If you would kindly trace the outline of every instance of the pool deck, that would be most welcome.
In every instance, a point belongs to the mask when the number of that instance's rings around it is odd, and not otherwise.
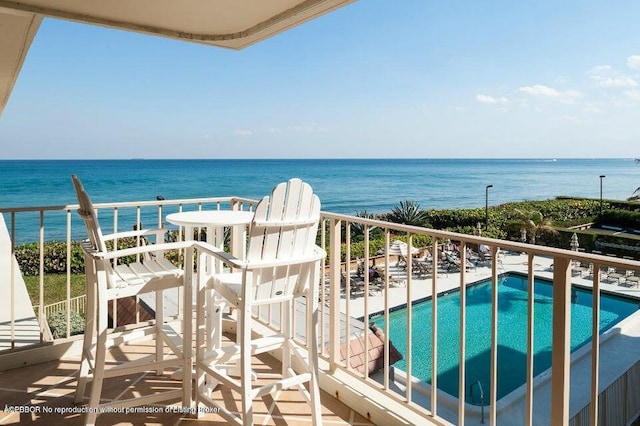
[[[603,391],[640,359],[640,346],[637,341],[640,336],[640,311],[625,320],[607,332],[607,337],[602,339],[600,353],[600,375],[599,379],[600,391]],[[573,354],[570,381],[570,416],[572,417],[590,402],[591,372],[591,360],[590,351],[585,347]],[[534,425],[550,425],[551,408],[550,403],[551,388],[549,371],[534,379]],[[525,395],[522,387],[498,402],[498,420],[509,419],[509,424],[525,424]],[[383,311],[386,298],[389,308],[406,305],[408,289],[404,286],[389,288],[386,295],[370,295],[367,299],[368,311],[373,313]],[[514,254],[504,254],[501,259],[499,272],[520,272],[526,274],[528,267],[528,259],[526,255]],[[412,278],[410,287],[412,301],[431,296],[432,277],[422,279]],[[447,402],[441,392],[439,398],[438,415],[458,425],[457,400]],[[439,293],[457,289],[460,283],[460,273],[443,273],[438,274],[437,287]],[[601,284],[601,289],[640,298],[640,288],[624,287],[604,280]],[[552,279],[551,259],[535,257],[534,274],[539,277]],[[492,273],[489,265],[483,266],[478,265],[475,269],[465,273],[466,281],[470,283],[490,278]],[[354,318],[361,318],[364,314],[364,297],[360,296],[349,300],[349,315]],[[593,284],[590,277],[583,277],[576,273],[571,280],[576,283],[590,288]],[[414,399],[425,407],[430,407],[430,398],[422,393],[413,391]],[[481,424],[480,414],[467,413],[465,417],[465,424]],[[394,385],[399,393],[404,391],[403,384],[397,381]],[[341,300],[342,313],[346,311],[346,301],[343,296]],[[488,423],[488,409],[485,408],[485,423]],[[391,264],[390,272],[395,270]]]

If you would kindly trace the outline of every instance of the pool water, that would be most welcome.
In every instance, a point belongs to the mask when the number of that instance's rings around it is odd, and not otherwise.
[[[519,274],[505,274],[499,279],[498,306],[497,396],[498,400],[524,384],[526,379],[527,317],[527,277]],[[490,386],[491,326],[491,281],[487,280],[467,287],[466,318],[466,402],[480,405],[477,389],[474,396],[469,394],[469,386],[479,380],[487,398]],[[438,297],[438,389],[458,398],[459,321],[460,307],[459,290]],[[552,286],[550,281],[537,278],[534,287],[534,377],[551,367],[552,329]],[[432,301],[428,300],[415,304],[412,308],[412,375],[431,384],[431,323]],[[574,351],[591,340],[592,317],[592,291],[574,287],[572,291],[571,316],[571,350]],[[600,333],[604,332],[640,308],[638,300],[601,293]],[[405,358],[394,365],[399,369],[406,370],[406,308],[389,313],[390,339]],[[384,328],[385,316],[379,315],[371,317],[371,322]]]

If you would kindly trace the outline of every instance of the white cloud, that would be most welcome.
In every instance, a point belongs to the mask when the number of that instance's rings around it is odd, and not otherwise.
[[[633,55],[627,58],[627,66],[630,68],[640,70],[640,55]]]
[[[573,103],[576,99],[581,97],[583,94],[576,90],[559,91],[547,86],[537,84],[537,85],[521,87],[516,91],[520,93],[539,98],[547,98],[557,100],[564,103]]]
[[[488,95],[478,94],[475,98],[478,102],[482,103],[495,105],[500,104],[507,104],[511,101],[505,97],[502,97],[496,98]]]
[[[595,66],[590,70],[586,73],[592,76],[600,76],[604,74],[609,74],[613,72],[613,68],[609,65],[597,65],[599,66]]]
[[[603,78],[598,80],[598,84],[602,87],[608,88],[625,87],[637,87],[638,83],[633,79],[629,77],[609,77],[607,78]]]
[[[598,66],[594,67],[587,73],[591,79],[597,82],[598,86],[606,88],[626,88],[637,87],[638,83],[632,78],[614,70],[610,65],[606,65],[602,66]],[[632,56],[627,59],[627,63],[629,67],[634,68],[636,65],[640,70],[640,56]]]
[[[602,112],[600,108],[598,106],[594,105],[587,105],[582,108],[582,112],[587,113],[594,114],[598,114]]]
[[[560,93],[556,90],[543,85],[535,85],[533,86],[529,86],[518,88],[518,92],[524,93],[532,96],[553,97],[558,97]]]
[[[239,129],[234,131],[234,134],[241,137],[250,137],[253,135],[253,131],[244,129]]]
[[[631,99],[640,101],[640,90],[627,90],[629,91],[625,91],[625,95],[627,95]]]
[[[289,127],[288,130],[298,133],[326,133],[327,129],[320,126],[315,122],[311,122],[306,124],[295,126]]]

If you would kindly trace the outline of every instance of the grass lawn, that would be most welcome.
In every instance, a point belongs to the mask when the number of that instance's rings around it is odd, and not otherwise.
[[[52,304],[58,302],[66,300],[67,277],[66,274],[50,274],[44,276],[44,305]],[[39,276],[23,276],[32,304],[35,306],[39,304]],[[85,274],[80,275],[71,275],[71,298],[85,294]]]

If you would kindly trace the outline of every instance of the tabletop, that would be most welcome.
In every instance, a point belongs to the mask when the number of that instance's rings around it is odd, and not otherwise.
[[[244,211],[220,210],[209,210],[207,211],[191,211],[168,214],[165,219],[170,223],[181,226],[201,227],[212,226],[225,226],[244,225],[248,224],[253,220],[254,212]]]

